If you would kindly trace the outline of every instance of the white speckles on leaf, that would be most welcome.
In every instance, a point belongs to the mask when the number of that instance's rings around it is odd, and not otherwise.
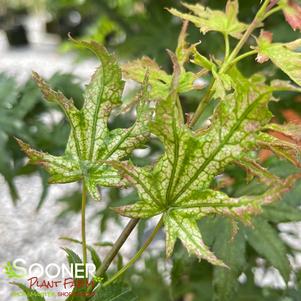
[[[61,156],[54,156],[33,150],[26,144],[19,142],[22,148],[27,154],[33,163],[42,164],[49,173],[51,183],[63,183],[83,180],[91,196],[96,199],[100,198],[98,186],[124,186],[124,180],[120,179],[118,172],[104,162],[108,160],[120,160],[128,155],[137,147],[141,146],[149,137],[148,125],[151,115],[151,111],[148,106],[148,99],[147,82],[144,82],[138,101],[136,121],[133,126],[127,129],[117,129],[109,131],[107,124],[112,109],[121,104],[121,98],[124,86],[121,70],[114,56],[108,53],[103,46],[94,42],[73,41],[79,46],[87,48],[94,52],[101,61],[101,65],[97,68],[85,90],[83,107],[80,111],[74,106],[72,100],[66,99],[62,93],[54,91],[46,84],[42,78],[35,73],[33,75],[45,98],[50,101],[56,102],[63,110],[71,126],[70,136],[66,148],[65,154]]]

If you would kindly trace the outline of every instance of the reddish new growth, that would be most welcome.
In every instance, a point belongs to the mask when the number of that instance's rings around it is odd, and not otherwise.
[[[284,8],[284,13],[286,21],[288,22],[293,29],[294,30],[299,29],[301,32],[301,7],[295,2],[291,0],[288,0],[288,4],[286,8]]]
[[[259,39],[263,39],[269,42],[270,43],[272,42],[273,36],[272,32],[266,31],[261,31],[261,33]],[[266,62],[269,61],[269,57],[266,55],[259,53],[258,54],[256,58],[256,61],[261,64]]]

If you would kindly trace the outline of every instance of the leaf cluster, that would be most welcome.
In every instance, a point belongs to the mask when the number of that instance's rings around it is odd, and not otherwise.
[[[296,49],[300,44],[299,40],[287,43],[273,43],[270,33],[262,31],[249,51],[240,55],[240,51],[254,30],[263,27],[263,22],[274,6],[285,11],[292,2],[271,3],[265,0],[251,25],[238,20],[238,1],[229,0],[224,11],[212,10],[199,5],[184,4],[192,14],[183,13],[171,8],[171,13],[185,20],[175,53],[168,52],[173,65],[173,72],[170,76],[148,57],[123,65],[123,72],[127,78],[133,79],[141,84],[141,90],[133,103],[137,105],[135,122],[128,128],[109,129],[108,121],[113,109],[120,108],[123,89],[122,70],[114,57],[102,46],[94,42],[74,42],[79,46],[92,50],[102,62],[85,89],[83,107],[77,108],[71,99],[50,88],[38,74],[33,75],[46,99],[59,105],[68,119],[71,129],[64,155],[56,156],[35,150],[21,140],[17,141],[33,163],[40,164],[50,173],[53,184],[80,181],[94,199],[100,199],[99,186],[119,187],[134,187],[137,193],[135,203],[113,208],[118,214],[136,219],[147,219],[160,215],[159,225],[163,224],[166,235],[166,254],[169,258],[176,248],[179,239],[189,253],[213,265],[213,295],[216,300],[230,300],[241,287],[237,279],[245,272],[249,282],[251,270],[247,256],[250,247],[257,256],[263,256],[270,265],[278,269],[287,284],[292,270],[289,262],[287,248],[275,226],[278,222],[288,222],[300,220],[301,212],[296,202],[279,201],[293,188],[300,177],[300,124],[275,124],[268,104],[276,100],[275,93],[284,92],[300,93],[300,56]],[[194,23],[204,34],[212,30],[225,37],[225,54],[222,59],[203,55],[198,43],[190,45],[186,40],[187,21]],[[248,56],[254,56],[254,63],[271,62],[291,79],[293,83],[281,80],[268,80],[261,71],[248,76],[244,75],[237,63]],[[160,141],[164,152],[151,165],[139,166],[129,159],[133,151],[147,143],[152,135]],[[181,94],[205,88],[195,83],[199,78],[203,79],[204,75],[210,75],[211,82],[195,112],[185,116],[180,98]],[[283,174],[265,166],[258,158],[258,152],[267,148],[288,166],[291,171]],[[96,288],[96,298],[108,295],[110,300],[112,287],[109,280]],[[208,122],[199,123],[199,118],[213,101],[215,106]],[[231,168],[235,171],[232,176],[234,184],[230,188],[221,184],[220,180],[231,174]],[[117,287],[118,295],[134,298],[128,289]],[[185,69],[189,62],[198,70],[193,73]],[[233,49],[229,46],[231,38],[240,40]],[[279,134],[288,138],[282,140]],[[123,268],[116,273],[123,273]]]

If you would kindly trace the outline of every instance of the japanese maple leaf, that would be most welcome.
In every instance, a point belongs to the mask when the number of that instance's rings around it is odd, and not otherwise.
[[[296,84],[301,85],[301,53],[297,51],[301,44],[301,40],[299,39],[289,43],[272,43],[272,33],[270,32],[262,31],[257,41],[257,45],[256,49],[258,53],[256,60],[260,63],[263,63],[269,60],[271,60],[275,66],[276,66],[289,76]]]
[[[148,218],[162,213],[166,232],[166,250],[168,257],[172,253],[177,237],[181,240],[189,252],[214,264],[221,266],[225,264],[215,256],[204,243],[196,221],[209,214],[220,214],[248,223],[251,215],[261,212],[261,205],[268,204],[279,198],[279,195],[292,185],[296,177],[292,177],[283,182],[251,159],[250,152],[261,145],[281,148],[283,152],[279,154],[292,159],[296,159],[298,149],[296,145],[278,140],[266,133],[264,128],[269,122],[272,116],[268,109],[268,104],[272,97],[272,92],[276,90],[289,89],[284,83],[278,82],[273,86],[265,86],[261,76],[256,75],[248,79],[244,78],[235,67],[227,73],[235,84],[233,93],[227,95],[218,105],[212,119],[212,125],[207,129],[192,131],[184,122],[178,107],[178,89],[180,68],[174,61],[175,69],[173,82],[169,96],[158,103],[156,108],[154,121],[150,125],[151,132],[157,136],[163,144],[165,149],[164,153],[154,166],[136,167],[130,162],[110,162],[114,167],[118,169],[127,181],[136,187],[139,197],[139,202],[114,209],[123,216],[138,218]],[[257,196],[245,196],[238,198],[232,198],[220,191],[212,190],[210,185],[216,176],[223,172],[227,164],[238,162],[270,186],[265,194]]]
[[[233,37],[239,39],[242,33],[247,29],[247,25],[239,21],[237,17],[239,9],[239,5],[237,0],[228,0],[227,3],[225,12],[218,10],[213,10],[200,4],[196,4],[182,3],[191,13],[183,13],[173,8],[169,9],[170,13],[182,19],[187,20],[193,23],[196,27],[200,28],[200,31],[204,34],[210,31],[216,31]]]
[[[118,174],[112,167],[105,164],[105,160],[119,160],[127,156],[136,148],[142,145],[149,137],[148,124],[150,113],[147,101],[147,84],[142,90],[137,108],[137,120],[130,128],[109,130],[107,123],[112,109],[120,105],[124,84],[121,70],[114,56],[108,53],[104,47],[94,42],[76,42],[79,46],[87,48],[94,52],[102,63],[97,69],[90,82],[86,87],[84,94],[84,103],[82,109],[77,109],[74,105],[72,99],[68,99],[60,92],[53,91],[36,72],[32,74],[46,99],[56,103],[62,108],[69,122],[71,130],[65,153],[61,156],[56,156],[35,150],[20,140],[17,140],[32,162],[43,165],[51,176],[50,183],[67,183],[82,180],[91,196],[96,199],[100,198],[97,186],[121,186],[122,182]]]

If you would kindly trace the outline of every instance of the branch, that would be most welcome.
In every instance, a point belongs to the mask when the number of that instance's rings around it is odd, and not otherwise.
[[[116,241],[113,245],[110,251],[107,255],[103,261],[101,266],[96,270],[95,276],[100,277],[106,272],[114,258],[115,258],[121,248],[131,233],[138,223],[140,219],[131,219],[126,226]],[[88,287],[87,292],[89,292],[93,291],[93,290],[97,284],[97,283],[92,282],[94,283],[92,284]]]

